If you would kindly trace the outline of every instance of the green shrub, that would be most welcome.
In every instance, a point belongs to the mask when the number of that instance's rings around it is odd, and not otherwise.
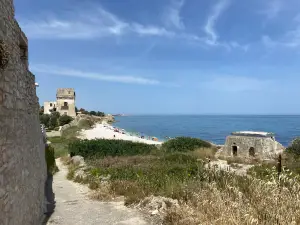
[[[47,168],[48,173],[53,174],[58,171],[58,169],[56,165],[55,158],[55,152],[53,147],[49,145],[45,148],[45,156]]]
[[[286,150],[289,154],[290,153],[300,156],[300,138],[297,138],[293,140],[291,144]]]
[[[96,116],[97,114],[97,112],[95,111],[90,111],[89,114],[92,115]]]
[[[96,116],[103,117],[105,116],[105,113],[103,112],[98,111],[96,114]]]
[[[80,155],[84,157],[99,157],[112,156],[133,155],[148,154],[156,147],[153,145],[149,145],[142,143],[130,142],[132,141],[116,140],[95,139],[93,140],[78,140],[73,142],[69,144],[68,148],[70,153],[77,155]]]
[[[46,114],[42,114],[41,116],[40,114],[40,123],[46,125],[44,126],[48,127],[50,119],[50,115]]]
[[[59,125],[62,126],[66,124],[69,124],[73,119],[73,118],[67,115],[61,115],[63,116],[59,117],[58,122],[59,120]]]
[[[208,142],[204,141],[200,139],[188,137],[180,137],[173,139],[163,143],[162,148],[167,152],[184,152],[193,151],[197,149],[198,148],[210,148],[211,146],[212,145]]]
[[[58,158],[69,155],[68,154],[68,142],[69,144],[70,140],[65,139],[59,136],[60,137],[48,137],[47,139],[51,142],[51,146],[55,149],[55,158]]]
[[[50,117],[48,125],[50,129],[53,129],[58,126],[58,120],[60,116],[60,113],[58,112],[52,112],[50,116]]]

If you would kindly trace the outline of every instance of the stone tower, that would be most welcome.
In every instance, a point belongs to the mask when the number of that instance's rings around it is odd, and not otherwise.
[[[75,108],[75,99],[76,95],[75,94],[75,90],[72,88],[59,88],[58,90],[57,88],[56,100],[57,98],[56,105],[56,111],[60,113],[62,115],[67,115],[73,117],[77,116],[76,115]]]

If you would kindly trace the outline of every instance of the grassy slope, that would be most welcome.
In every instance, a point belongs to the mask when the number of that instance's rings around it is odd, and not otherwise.
[[[50,137],[46,138],[51,142],[51,147],[52,145],[55,150],[55,158],[63,157],[68,155],[68,144],[73,141],[77,139],[76,137],[81,129],[90,129],[93,124],[94,123],[88,120],[81,120],[78,125],[79,126],[73,126],[68,128],[64,130],[61,137]]]

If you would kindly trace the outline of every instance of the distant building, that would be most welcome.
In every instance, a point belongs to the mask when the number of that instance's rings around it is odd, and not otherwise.
[[[50,114],[54,111],[56,111],[56,102],[44,102],[44,114]]]
[[[274,134],[266,132],[242,131],[238,132],[234,132],[226,138],[226,142],[224,146],[220,149],[219,155],[226,156],[234,156],[246,158],[249,157],[256,157],[262,159],[269,159],[282,152],[284,148],[280,143],[275,140]]]
[[[55,111],[60,113],[62,115],[68,115],[72,117],[74,117],[76,116],[75,107],[75,96],[76,98],[75,90],[72,88],[59,88],[58,90],[57,88],[56,98],[56,102],[50,101],[52,102],[44,102],[44,114],[50,114]]]

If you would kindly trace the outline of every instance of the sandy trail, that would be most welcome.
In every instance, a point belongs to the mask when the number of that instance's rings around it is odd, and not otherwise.
[[[91,200],[86,196],[89,191],[87,186],[75,183],[66,179],[67,169],[59,160],[56,160],[57,166],[59,167],[60,171],[54,175],[53,189],[55,194],[56,206],[55,211],[49,219],[47,224],[52,225],[124,225],[140,225],[153,224],[143,216],[141,213],[133,209],[125,207],[123,202],[103,202]]]
[[[149,144],[153,144],[157,145],[162,144],[162,142],[144,139],[135,136],[131,136],[128,134],[124,134],[116,132],[115,133],[112,127],[112,126],[105,124],[96,124],[96,125],[93,129],[87,130],[82,131],[80,137],[83,138],[89,139],[89,140],[97,138],[110,139],[115,139],[126,140],[135,142],[139,142]],[[115,138],[114,136],[115,134]]]

